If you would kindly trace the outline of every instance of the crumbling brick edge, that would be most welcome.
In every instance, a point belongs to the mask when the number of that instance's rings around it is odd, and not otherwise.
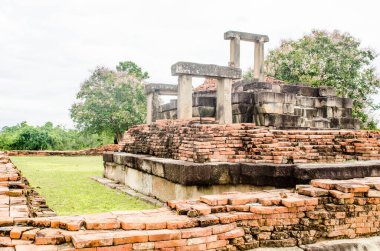
[[[74,216],[29,218],[25,217],[0,217],[0,245],[11,250],[140,250],[246,250],[258,247],[286,247],[306,245],[327,239],[355,238],[380,235],[380,177],[369,177],[349,180],[332,180],[326,179],[312,180],[310,185],[297,186],[296,192],[282,189],[243,193],[234,192],[217,195],[200,196],[199,200],[177,201],[167,202],[170,208],[136,211],[123,211]],[[1,173],[1,177],[9,182],[13,175]],[[6,164],[1,163],[2,171]]]

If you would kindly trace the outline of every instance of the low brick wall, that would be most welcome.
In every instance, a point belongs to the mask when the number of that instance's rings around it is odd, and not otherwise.
[[[201,196],[198,200],[170,201],[167,208],[138,211],[123,211],[75,216],[28,218],[24,216],[0,217],[0,249],[6,251],[32,250],[36,251],[81,250],[95,251],[140,250],[182,251],[187,250],[217,250],[222,251],[247,250],[259,247],[291,247],[298,246],[305,250],[316,250],[307,246],[320,240],[365,237],[380,234],[380,177],[372,177],[349,180],[334,180],[326,179],[312,180],[310,185],[298,186],[296,190],[279,189],[244,193],[232,192],[216,195]],[[12,182],[16,176],[11,172],[3,172],[6,158],[0,155],[0,178],[6,182]],[[0,201],[2,207],[5,203]]]
[[[10,218],[18,218],[55,216],[56,215],[46,204],[45,199],[38,194],[29,184],[25,177],[22,177],[20,172],[13,164],[8,156],[1,152],[0,153],[0,224]],[[1,237],[0,238],[0,248],[1,246]],[[1,230],[0,235],[1,236]]]
[[[376,160],[380,158],[380,132],[359,130],[276,130],[265,127],[259,127],[252,124],[231,124],[227,125],[209,124],[199,124],[199,120],[185,121],[162,120],[150,125],[139,125],[127,130],[118,150],[138,154],[146,154],[159,157],[190,161],[199,163],[208,162],[268,163],[303,163],[326,162],[341,162],[351,160]]]
[[[108,151],[117,151],[118,147],[118,145],[114,144],[108,144],[110,145],[106,145],[99,147],[80,150],[69,150],[65,151],[47,150],[15,150],[5,151],[5,153],[9,156],[98,156],[103,154],[103,152]]]

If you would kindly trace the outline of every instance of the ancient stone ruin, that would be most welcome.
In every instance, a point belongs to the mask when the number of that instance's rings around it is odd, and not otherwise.
[[[231,107],[232,123],[254,123],[260,126],[265,126],[280,129],[360,129],[360,122],[356,119],[352,118],[352,100],[348,98],[337,97],[334,89],[330,87],[322,87],[316,88],[303,85],[293,85],[281,83],[265,82],[259,82],[255,80],[240,80],[232,84]],[[209,86],[206,90],[194,91],[192,97],[192,116],[201,118],[206,117],[216,117],[216,100],[217,100],[215,88]],[[155,116],[156,119],[177,119],[177,100],[174,99],[169,103],[157,106]],[[148,88],[153,89],[155,84],[149,84]],[[216,82],[213,80],[207,82]],[[199,89],[203,89],[201,85]]]
[[[150,84],[146,86],[148,105],[147,124],[132,127],[126,132],[118,150],[103,153],[104,177],[118,186],[127,186],[136,192],[166,202],[167,206],[152,210],[111,212],[85,215],[57,217],[35,193],[32,197],[26,181],[5,154],[0,153],[0,251],[21,251],[25,250],[52,251],[86,250],[91,251],[150,250],[172,251],[201,250],[225,251],[248,250],[260,247],[292,247],[296,250],[359,250],[380,249],[380,238],[349,242],[344,239],[378,236],[380,232],[380,133],[376,131],[355,130],[360,126],[351,116],[352,100],[338,97],[333,89],[326,87],[315,88],[299,85],[289,85],[265,77],[263,65],[264,55],[264,43],[269,41],[268,36],[230,31],[223,37],[230,41],[230,66],[178,62],[172,66],[172,74],[178,77],[178,85]],[[240,59],[240,41],[254,42],[255,47],[254,80],[247,81],[241,80]],[[178,95],[178,101],[159,106],[159,95]],[[205,84],[193,92],[192,77],[208,77]],[[338,243],[319,242],[333,239],[343,239]]]
[[[312,87],[298,83],[294,84],[288,84],[265,77],[264,72],[264,43],[269,41],[268,36],[241,32],[229,31],[224,34],[225,39],[230,40],[230,58],[229,67],[181,62],[172,65],[172,76],[178,76],[178,85],[160,84],[146,84],[146,92],[148,96],[148,106],[147,123],[149,124],[159,119],[188,119],[194,117],[215,117],[220,124],[236,123],[255,123],[256,125],[274,127],[278,129],[359,129],[360,125],[357,119],[352,118],[352,100],[348,98],[338,97],[334,88],[330,87]],[[241,80],[240,59],[240,41],[254,42],[255,46],[253,80]],[[192,77],[207,77],[206,84],[209,88],[198,87],[194,92],[191,83]],[[179,99],[174,99],[169,104],[160,105],[158,101],[158,95],[177,95]]]
[[[315,244],[318,240],[365,237],[376,235],[380,232],[380,177],[357,178],[348,180],[317,179],[311,181],[309,185],[300,185],[295,189],[269,189],[260,191],[234,192],[201,196],[198,200],[184,200],[168,201],[168,207],[150,210],[134,211],[124,211],[72,216],[55,216],[43,203],[39,203],[41,215],[32,213],[37,204],[29,203],[28,188],[19,172],[6,155],[0,153],[0,189],[0,236],[0,251],[72,251],[76,250],[103,251],[151,250],[172,251],[213,250],[225,251],[248,250],[260,247],[299,247],[295,250],[367,250],[371,247],[376,249],[380,248],[378,239],[366,243],[350,242]]]
[[[178,76],[178,85],[160,84],[146,84],[148,105],[147,124],[135,126],[127,131],[120,145],[119,153],[104,153],[105,167],[105,176],[118,181],[144,194],[156,197],[161,200],[196,198],[203,194],[218,193],[228,191],[246,191],[260,188],[256,186],[288,187],[309,182],[312,178],[323,178],[311,173],[309,165],[313,163],[331,163],[331,169],[338,167],[340,162],[379,160],[379,140],[380,136],[378,132],[354,130],[359,128],[359,122],[352,117],[352,99],[337,97],[334,89],[330,87],[320,87],[316,88],[303,85],[291,85],[265,77],[263,70],[263,62],[264,43],[269,41],[269,36],[230,31],[225,33],[225,38],[230,40],[230,57],[229,66],[179,62],[172,66],[172,75]],[[240,58],[240,41],[255,42],[254,80],[241,80]],[[160,106],[158,101],[160,95],[177,95],[179,99]],[[207,77],[206,83],[193,91],[192,77]],[[334,178],[344,177],[338,172],[329,174]]]
[[[380,168],[380,134],[375,131],[358,130],[361,124],[352,117],[352,99],[338,96],[332,87],[311,87],[300,84],[287,84],[265,76],[263,65],[264,53],[264,43],[269,41],[268,36],[230,31],[225,33],[225,39],[230,40],[230,60],[228,66],[178,62],[172,66],[172,75],[178,76],[178,85],[147,83],[148,107],[147,124],[135,126],[127,131],[119,145],[119,152],[104,153],[104,176],[145,195],[151,196],[165,202],[180,215],[184,215],[198,221],[197,231],[201,231],[215,224],[223,224],[223,229],[228,228],[227,241],[225,235],[219,236],[217,230],[211,232],[211,237],[202,236],[202,245],[187,241],[185,245],[191,250],[215,249],[214,244],[207,244],[210,239],[218,242],[216,250],[245,250],[257,247],[286,247],[297,246],[307,250],[325,250],[315,246],[304,246],[324,239],[353,238],[378,234],[377,213],[369,211],[376,209],[380,195],[376,189]],[[253,80],[242,80],[240,65],[240,40],[255,43]],[[176,95],[178,99],[160,106],[159,95]],[[192,87],[192,77],[206,77],[205,83],[196,89]]]

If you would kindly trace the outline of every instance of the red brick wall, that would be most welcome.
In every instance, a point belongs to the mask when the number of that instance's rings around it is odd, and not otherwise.
[[[14,251],[23,250],[86,250],[90,251],[123,250],[159,250],[164,251],[199,250],[247,250],[258,247],[284,247],[304,245],[327,239],[353,238],[380,234],[380,177],[373,177],[349,180],[312,180],[310,185],[298,186],[297,191],[282,189],[243,193],[236,192],[202,196],[197,200],[168,202],[168,208],[138,211],[119,211],[75,216],[43,217],[28,217],[24,214],[13,214],[21,209],[23,196],[29,189],[20,185],[16,190],[15,186],[21,177],[6,155],[0,153],[0,203],[1,213],[6,215],[0,215],[0,250]]]
[[[124,138],[120,145],[120,150],[137,154],[147,154],[160,157],[197,162],[227,162],[270,163],[300,163],[323,162],[342,162],[348,160],[375,160],[380,159],[380,132],[372,131],[356,130],[275,130],[264,127],[258,127],[253,124],[232,124],[228,125],[208,124],[197,124],[192,121],[159,121],[150,125],[141,125],[131,128],[125,133]]]

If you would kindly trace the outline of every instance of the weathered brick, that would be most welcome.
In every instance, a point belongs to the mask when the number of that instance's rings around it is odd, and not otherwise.
[[[235,223],[230,223],[232,224],[221,225],[217,225],[212,227],[212,234],[218,234],[230,231],[236,228],[237,226],[237,224]]]
[[[205,227],[203,228],[195,228],[185,229],[181,230],[181,238],[187,239],[188,238],[202,237],[206,236],[210,236],[213,232],[213,228],[209,227]]]
[[[37,232],[35,236],[35,242],[33,242],[37,245],[58,245],[64,243],[65,243],[65,236],[59,230],[47,228],[48,229],[44,229]]]
[[[214,242],[218,240],[218,237],[216,235],[212,235],[210,236],[194,238],[191,238],[187,240],[187,245],[193,245],[205,243]]]
[[[206,250],[207,248],[206,244],[198,244],[196,245],[189,245],[181,247],[176,247],[176,251],[199,251]]]
[[[187,244],[187,240],[183,239],[179,239],[181,240],[175,240],[161,241],[155,242],[155,248],[157,249],[170,248],[175,247],[186,246]]]
[[[88,248],[95,247],[110,246],[114,243],[113,242],[114,233],[108,232],[91,232],[84,232],[86,233],[74,234],[72,236],[72,242],[76,249],[77,248]]]
[[[96,251],[128,251],[132,250],[132,244],[124,244],[126,245],[121,245],[109,247],[98,247],[97,246]]]
[[[239,237],[244,236],[244,230],[240,228],[236,228],[236,229],[231,230],[227,232],[219,234],[218,237],[219,240],[230,239]]]
[[[369,186],[356,183],[352,183],[354,182],[350,183],[340,183],[336,185],[336,189],[342,192],[347,193],[357,193],[364,192],[362,193],[368,192],[370,188]]]
[[[124,231],[116,232],[113,237],[114,244],[117,245],[132,243],[141,242],[148,242],[148,233],[145,231],[137,231],[131,230],[133,231]]]
[[[116,229],[120,228],[120,222],[115,218],[100,218],[102,217],[93,218],[95,217],[85,218],[85,225],[86,229],[91,230],[109,230]]]
[[[181,238],[181,232],[178,230],[170,230],[167,229],[163,230],[151,230],[147,231],[149,237],[149,241],[160,241],[173,240],[177,240]]]

